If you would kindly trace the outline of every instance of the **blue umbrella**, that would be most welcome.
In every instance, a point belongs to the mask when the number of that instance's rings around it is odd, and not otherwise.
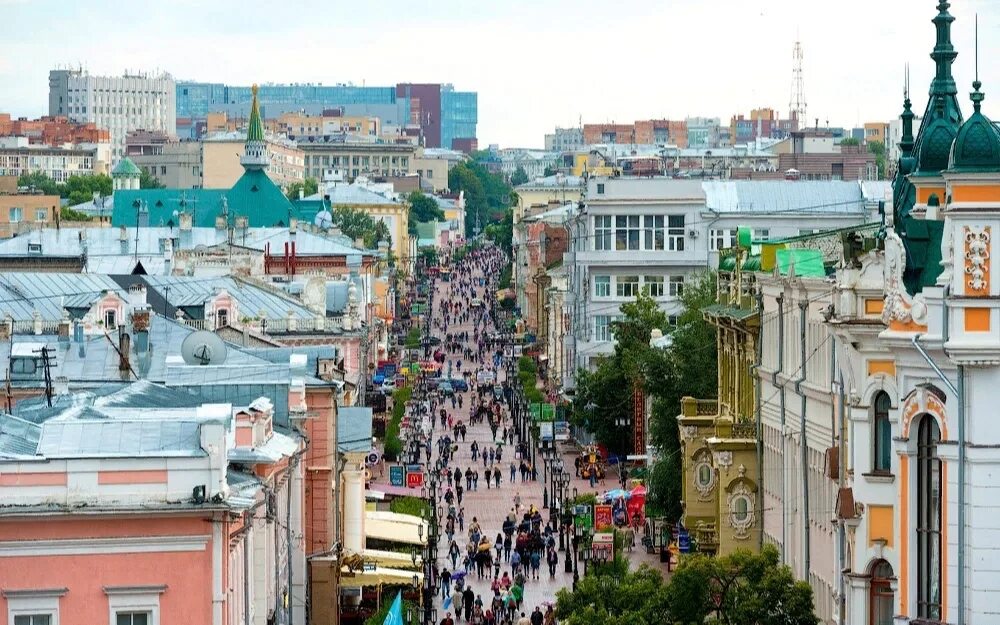
[[[606,492],[603,497],[605,501],[618,499],[619,497],[623,497],[628,500],[631,496],[631,493],[622,489],[614,489]]]

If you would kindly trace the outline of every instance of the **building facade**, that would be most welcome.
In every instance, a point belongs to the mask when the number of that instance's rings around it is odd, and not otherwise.
[[[582,150],[585,146],[582,127],[561,128],[557,126],[552,134],[546,134],[544,138],[544,147],[545,151],[550,151],[561,152]]]
[[[126,134],[130,131],[140,129],[162,131],[171,135],[176,133],[176,88],[173,78],[168,74],[153,76],[145,74],[126,74],[118,77],[94,76],[82,70],[56,69],[49,72],[49,116],[64,116],[75,122],[90,122],[110,132],[113,162],[124,155]]]
[[[297,145],[304,155],[304,166],[306,175],[322,181],[327,170],[338,170],[348,180],[364,177],[405,175],[414,172],[414,158],[418,152],[415,145],[332,141],[330,142],[304,142]]]
[[[107,161],[102,162],[98,156],[97,150],[80,147],[68,148],[31,145],[27,137],[2,137],[0,141],[0,175],[15,176],[36,172],[43,173],[58,183],[65,182],[70,176],[100,173],[107,173]]]
[[[244,172],[240,157],[247,136],[247,132],[234,132],[217,134],[205,137],[201,143],[201,157],[202,187],[211,189],[228,188],[234,185]],[[282,138],[268,135],[264,139],[269,158],[268,175],[274,183],[283,188],[297,182],[302,182],[305,177],[305,153],[296,143]]]
[[[167,188],[203,188],[203,178],[202,143],[194,141],[171,141],[160,146],[153,152],[143,154],[129,155],[130,160]]]

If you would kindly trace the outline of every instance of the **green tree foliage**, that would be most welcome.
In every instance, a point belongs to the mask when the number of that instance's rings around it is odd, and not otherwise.
[[[509,208],[505,210],[503,218],[499,221],[487,225],[484,231],[484,236],[488,239],[492,241],[508,253],[508,258],[512,256],[513,216],[513,210]]]
[[[142,168],[140,178],[140,189],[155,189],[166,188],[156,177],[152,175],[146,170]]]
[[[305,197],[318,193],[318,181],[314,178],[308,177],[302,182],[295,182],[290,184],[287,188],[286,195],[289,199],[294,200],[298,199],[300,189]]]
[[[481,228],[485,228],[490,222],[502,220],[506,207],[511,206],[511,188],[502,175],[491,173],[481,162],[472,161],[458,164],[449,171],[449,188],[454,193],[465,191],[466,211],[466,235],[472,237],[478,217]]]
[[[68,178],[65,184],[61,186],[61,195],[69,200],[69,205],[74,205],[92,201],[95,191],[102,196],[108,196],[112,194],[113,186],[111,177],[103,174],[96,175],[75,175]]]
[[[419,191],[412,191],[408,197],[409,207],[409,211],[408,230],[410,235],[416,235],[417,231],[416,227],[418,222],[422,223],[434,221],[435,222],[444,219],[444,212],[433,198]]]
[[[876,164],[878,173],[878,177],[880,180],[885,179],[887,162],[885,144],[879,141],[874,141],[867,143],[868,151],[876,156]]]
[[[402,442],[400,438],[400,434],[401,422],[405,412],[405,403],[410,400],[412,393],[412,388],[405,386],[396,390],[393,394],[393,405],[391,417],[386,429],[385,439],[383,443],[383,452],[387,461],[395,461],[399,456],[402,450]]]
[[[666,584],[658,571],[643,567],[633,572],[623,569],[622,562],[591,569],[579,582],[576,590],[562,589],[557,594],[557,613],[561,623],[572,625],[656,625],[664,624],[695,625],[816,625],[812,592],[807,582],[795,580],[790,568],[780,563],[780,557],[774,546],[766,546],[760,554],[742,551],[716,558],[700,555],[683,556],[680,566]]]
[[[715,301],[715,276],[710,274],[699,279],[688,280],[681,298],[684,310],[672,329],[656,301],[644,293],[622,306],[623,318],[611,325],[617,343],[613,354],[599,362],[594,371],[581,370],[578,374],[577,392],[572,413],[574,422],[587,428],[614,453],[626,453],[631,439],[629,431],[614,424],[617,419],[635,417],[631,390],[637,381],[643,384],[643,391],[653,399],[649,433],[661,459],[654,467],[650,477],[648,500],[651,508],[675,521],[680,515],[681,474],[680,449],[676,420],[682,396],[716,397],[717,367],[715,329],[703,319],[701,309]],[[654,328],[669,333],[673,342],[669,348],[660,349],[649,347],[650,333]]]
[[[860,145],[860,140],[853,137],[845,137],[841,139],[840,144],[842,146],[856,146]]]
[[[515,187],[528,182],[529,178],[524,168],[519,166],[511,176],[510,180],[510,184]]]
[[[40,172],[33,172],[24,174],[18,177],[18,186],[39,192],[46,195],[61,195],[61,191],[58,184],[44,173]]]
[[[64,222],[84,222],[91,221],[92,217],[84,212],[78,211],[68,207],[61,207],[60,212],[60,220]]]
[[[546,166],[544,170],[543,175],[545,177],[553,176],[557,174],[557,170],[552,166]]]

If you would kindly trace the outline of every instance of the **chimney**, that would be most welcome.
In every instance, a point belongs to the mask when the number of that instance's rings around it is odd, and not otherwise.
[[[179,216],[179,227],[181,231],[190,231],[192,227],[193,218],[191,214],[185,212],[181,212]]]
[[[298,219],[294,217],[290,217],[289,222],[289,233],[293,235],[296,233],[298,225]]]
[[[365,248],[365,244],[364,239],[363,237],[359,237],[355,239],[355,246],[359,249],[363,249]]]
[[[299,200],[303,200],[304,198],[304,188],[299,188],[298,192],[298,196]]]
[[[73,322],[72,326],[72,330],[73,342],[78,343],[82,343],[84,340],[84,325],[78,320]]]
[[[146,306],[147,302],[147,293],[146,286],[141,283],[134,283],[128,287],[128,302],[133,309],[137,309]]]
[[[53,390],[56,395],[69,395],[69,380],[67,376],[56,376],[54,379]]]
[[[126,226],[120,226],[119,231],[119,241],[124,242],[128,241],[128,235]],[[86,236],[83,234],[83,230],[81,230],[81,241],[85,240]]]
[[[122,372],[129,372],[131,369],[129,359],[131,348],[131,337],[123,328],[119,335],[119,347],[118,351],[119,359],[119,364],[118,369]]]
[[[68,343],[70,339],[70,335],[72,330],[72,324],[66,311],[64,309],[63,315],[57,327],[58,343]]]

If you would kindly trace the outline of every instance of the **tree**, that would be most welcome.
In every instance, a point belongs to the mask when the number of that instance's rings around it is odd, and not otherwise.
[[[303,196],[310,196],[316,194],[318,191],[318,183],[316,179],[311,177],[306,177],[303,182],[294,182],[287,186],[286,195],[290,200],[295,200],[299,198],[299,192],[302,191]]]
[[[485,165],[477,160],[458,164],[449,171],[449,188],[454,192],[464,191],[466,204],[466,236],[474,234],[477,221],[482,230],[490,221],[501,221],[504,217],[504,212],[512,203],[511,194],[513,190],[501,175],[490,172]]]
[[[110,196],[113,191],[113,184],[110,176],[103,174],[71,175],[60,188],[62,197],[68,198],[70,206],[92,201],[95,192],[103,196]]]
[[[845,137],[841,139],[840,144],[842,146],[856,146],[860,145],[860,140],[853,137]]]
[[[885,144],[880,141],[872,141],[867,144],[869,152],[875,155],[876,159],[876,164],[879,180],[885,179],[887,162],[886,155]]]
[[[412,191],[408,197],[409,209],[409,217],[408,226],[409,234],[417,235],[416,224],[421,223],[443,220],[444,216],[444,212],[433,198],[419,191]]]
[[[363,211],[347,207],[336,207],[332,214],[332,222],[333,226],[339,228],[343,234],[352,240],[356,240],[360,238],[364,238],[374,232],[375,223],[371,216]]]
[[[661,573],[644,565],[635,571],[628,571],[627,563],[618,562],[600,567],[600,572],[593,572],[580,579],[575,591],[564,587],[557,592],[557,612],[561,623],[572,625],[656,625],[669,622],[666,617],[669,613],[666,587]]]
[[[557,174],[557,170],[552,166],[546,166],[544,170],[543,175],[545,177],[554,176]]]
[[[149,173],[146,169],[142,169],[140,177],[140,189],[157,189],[166,187],[158,179]]]
[[[61,207],[60,212],[60,220],[64,222],[85,222],[93,220],[91,216],[83,212],[71,209],[73,208],[65,207]]]
[[[373,223],[372,229],[364,234],[365,243],[365,247],[369,249],[374,249],[378,247],[380,243],[384,242],[391,246],[392,242],[391,234],[388,226],[382,218]]]
[[[18,177],[18,187],[24,187],[30,190],[38,191],[46,195],[60,195],[59,185],[47,175],[41,172],[33,172],[24,174]]]
[[[512,175],[510,180],[510,184],[515,187],[528,182],[529,178],[526,172],[522,166],[518,166],[515,171]]]
[[[789,567],[781,563],[780,555],[774,546],[767,544],[759,554],[741,550],[719,558],[702,555],[685,556],[666,589],[666,599],[674,622],[686,624],[703,624],[707,617],[714,615],[718,622],[727,625],[815,625],[819,622],[814,612],[812,589],[807,582],[796,580]]]

